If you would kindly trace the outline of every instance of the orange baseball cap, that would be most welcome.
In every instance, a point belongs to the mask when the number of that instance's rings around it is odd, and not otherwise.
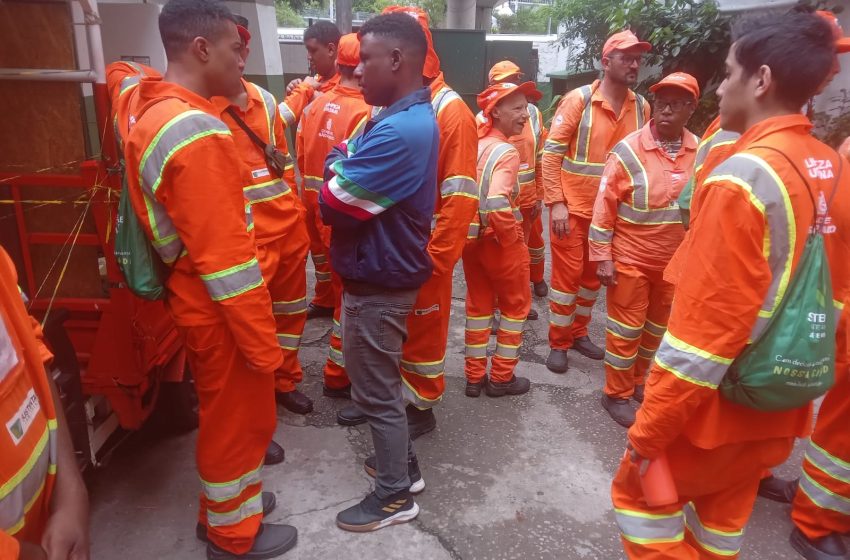
[[[360,45],[357,33],[349,33],[341,37],[337,47],[337,63],[340,65],[354,67],[358,66],[360,62],[360,57],[359,53]]]
[[[432,36],[429,27],[429,19],[427,13],[420,8],[412,6],[404,6],[395,5],[386,7],[381,14],[396,13],[405,13],[417,20],[424,32],[428,45],[425,62],[423,70],[423,76],[430,79],[435,78],[440,74],[440,61],[434,49]]]
[[[815,13],[829,22],[832,28],[836,47],[836,53],[840,54],[850,52],[850,37],[846,37],[840,24],[836,16],[831,12],[822,10]]]
[[[654,93],[658,90],[667,87],[673,87],[685,90],[693,95],[695,100],[698,100],[700,96],[700,89],[697,81],[692,75],[682,72],[674,72],[664,77],[658,82],[650,87],[649,90]]]
[[[611,52],[615,50],[626,50],[631,48],[638,47],[645,52],[652,50],[651,43],[640,41],[632,31],[626,30],[614,34],[608,38],[603,47],[602,57],[608,57]]]
[[[488,80],[490,84],[497,83],[512,76],[520,75],[522,73],[520,68],[514,63],[508,60],[497,62],[490,70],[488,76]]]

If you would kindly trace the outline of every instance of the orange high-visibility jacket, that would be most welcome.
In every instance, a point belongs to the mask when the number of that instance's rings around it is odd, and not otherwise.
[[[497,130],[491,129],[489,133],[479,140],[477,173],[479,188],[479,211],[470,227],[470,239],[475,240],[489,237],[494,238],[503,246],[509,246],[522,236],[522,218],[518,202],[520,190],[518,180],[521,159],[518,151],[511,141]]]
[[[535,104],[529,103],[528,107],[529,119],[526,123],[521,134],[508,138],[509,142],[516,148],[520,156],[519,179],[520,190],[519,197],[519,207],[526,208],[532,206],[543,199],[542,157],[544,144],[546,140],[548,132],[544,124],[542,114]],[[476,116],[477,123],[483,122],[483,113],[479,112]]]
[[[721,129],[719,115],[708,126],[698,147],[694,168],[694,191],[691,204],[691,220],[694,221],[702,198],[699,187],[718,165],[733,155],[736,151],[736,144],[741,134]]]
[[[279,105],[280,113],[284,121],[284,128],[294,128],[300,119],[304,110],[319,94],[327,92],[331,90],[338,85],[341,76],[337,73],[325,82],[320,82],[319,87],[315,89],[307,83],[302,82],[291,91]],[[318,75],[314,77],[318,80],[321,78]]]
[[[125,144],[129,189],[133,206],[155,248],[165,263],[173,267],[167,282],[168,296],[167,303],[176,323],[181,327],[225,322],[249,365],[260,372],[270,373],[280,366],[283,359],[276,337],[270,296],[263,282],[257,260],[253,228],[245,222],[250,213],[241,188],[248,183],[247,171],[241,164],[231,132],[217,116],[217,111],[209,101],[176,84],[146,77],[136,89],[138,112]]]
[[[50,503],[56,475],[57,417],[44,363],[49,354],[40,341],[41,327],[27,314],[17,283],[17,276],[14,265],[6,252],[0,246],[0,412],[5,430],[0,438],[0,486],[3,490],[3,498],[0,502],[0,558],[18,558],[20,540],[39,544],[50,514]]]
[[[282,178],[269,168],[262,150],[239,126],[229,113],[230,101],[222,97],[213,98],[212,103],[219,112],[219,117],[230,129],[240,157],[250,174],[248,182],[242,190],[250,206],[254,224],[254,232],[257,244],[262,244],[277,240],[292,230],[303,214],[301,203],[296,193],[294,162],[288,150],[282,118],[278,115],[278,105],[273,95],[264,89],[243,79],[242,83],[248,95],[248,104],[244,112],[238,107],[232,106],[239,117],[261,140],[276,147],[285,158],[286,164]]]
[[[442,72],[430,84],[432,102],[440,134],[437,178],[439,185],[435,210],[435,219],[428,250],[433,262],[435,275],[451,273],[463,250],[469,227],[478,209],[478,187],[475,179],[478,143],[476,119],[460,96],[445,83]]]
[[[615,261],[634,265],[651,270],[663,270],[684,237],[685,232],[676,200],[691,177],[698,140],[690,131],[684,129],[681,148],[674,161],[657,143],[653,134],[651,121],[641,129],[629,135],[615,146],[610,154],[602,177],[589,232],[589,261]]]
[[[714,169],[703,185],[706,200],[691,231],[692,240],[677,288],[672,314],[647,383],[646,398],[629,433],[629,440],[639,454],[654,459],[676,438],[683,435],[696,447],[711,449],[726,444],[774,438],[804,437],[810,431],[811,405],[783,412],[762,412],[726,401],[717,388],[731,363],[750,341],[761,335],[782,298],[803,250],[814,210],[809,191],[797,171],[802,173],[814,194],[816,207],[821,207],[820,193],[831,194],[839,164],[837,153],[810,136],[811,124],[804,116],[795,114],[767,119],[750,128],[740,139],[737,153]],[[850,175],[846,171],[831,207],[822,214],[837,309],[847,295],[850,275],[838,268],[850,261]],[[759,146],[772,146],[792,159],[796,172],[782,155]]]
[[[542,157],[544,200],[547,205],[559,202],[565,202],[571,214],[586,218],[591,218],[599,183],[608,153],[614,146],[628,134],[641,128],[650,119],[650,106],[641,96],[629,90],[619,116],[615,112],[599,90],[600,81],[596,80],[592,85],[582,87],[569,92],[560,103],[552,121]]]
[[[322,187],[325,159],[334,146],[359,134],[370,117],[371,108],[364,100],[360,90],[339,84],[331,90],[318,96],[304,111],[303,116],[298,125],[296,139],[296,150],[299,170],[302,176],[303,189],[318,192]]]

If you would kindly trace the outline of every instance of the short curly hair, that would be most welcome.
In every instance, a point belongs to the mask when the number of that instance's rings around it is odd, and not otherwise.
[[[404,13],[390,13],[388,14],[380,15],[366,21],[359,31],[359,36],[363,37],[369,34],[393,39],[402,43],[416,55],[421,56],[424,60],[428,47],[427,40],[423,31],[416,19]]]

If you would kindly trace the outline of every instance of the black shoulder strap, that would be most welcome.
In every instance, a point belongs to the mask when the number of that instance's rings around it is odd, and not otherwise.
[[[226,110],[236,123],[249,137],[265,154],[268,144],[261,139],[241,118],[235,110],[233,106],[229,106]]]

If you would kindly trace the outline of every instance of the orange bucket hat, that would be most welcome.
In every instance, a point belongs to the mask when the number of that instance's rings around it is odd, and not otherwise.
[[[423,72],[423,76],[429,79],[436,78],[440,73],[440,61],[434,49],[432,36],[429,27],[429,19],[427,13],[419,7],[394,5],[386,7],[381,14],[396,13],[404,13],[416,19],[424,31],[428,46]]]

